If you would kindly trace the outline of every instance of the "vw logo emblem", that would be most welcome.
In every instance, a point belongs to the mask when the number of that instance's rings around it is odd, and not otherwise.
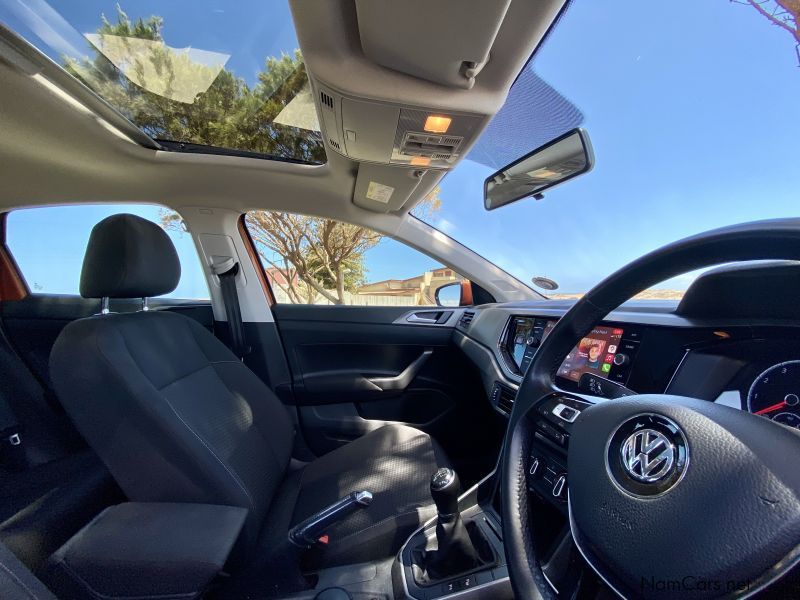
[[[648,428],[636,431],[629,436],[622,445],[621,450],[623,464],[629,475],[639,481],[650,483],[658,481],[668,476],[672,471],[675,461],[675,450],[670,440],[662,432]]]
[[[677,423],[665,416],[653,413],[643,413],[632,417],[620,424],[611,436],[606,446],[606,469],[613,483],[625,493],[638,497],[653,497],[667,492],[681,481],[686,472],[689,459],[689,448],[685,435]]]

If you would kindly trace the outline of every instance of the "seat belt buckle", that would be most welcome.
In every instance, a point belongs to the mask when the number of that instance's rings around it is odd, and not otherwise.
[[[327,545],[330,541],[329,536],[325,533],[330,527],[359,510],[366,508],[371,504],[373,497],[371,492],[365,490],[361,491],[355,491],[311,516],[292,528],[288,533],[288,538],[291,543],[301,548],[310,548],[317,544]]]

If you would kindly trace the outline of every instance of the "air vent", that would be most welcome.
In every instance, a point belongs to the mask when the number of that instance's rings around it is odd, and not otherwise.
[[[492,403],[498,407],[498,409],[508,415],[510,415],[512,411],[516,395],[516,391],[513,389],[496,381],[495,380],[492,390],[492,396],[491,394]]]
[[[464,329],[468,328],[470,324],[474,318],[476,312],[470,311],[465,311],[462,315],[459,321],[459,325]]]
[[[341,150],[340,144],[331,138],[329,138],[329,141],[330,145],[338,151],[342,151]]]
[[[334,102],[333,98],[324,92],[320,92],[320,96],[322,104],[333,110],[334,108]]]

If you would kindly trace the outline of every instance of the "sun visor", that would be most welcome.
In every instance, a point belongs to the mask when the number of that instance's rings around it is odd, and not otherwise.
[[[356,0],[358,27],[363,53],[372,62],[399,72],[447,86],[471,89],[479,72],[490,59],[490,51],[510,4],[510,0],[407,0],[400,2],[393,0]]]

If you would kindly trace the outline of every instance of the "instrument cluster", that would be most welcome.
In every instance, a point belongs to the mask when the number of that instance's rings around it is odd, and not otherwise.
[[[769,418],[774,421],[791,427],[800,428],[800,360],[789,360],[772,365],[757,376],[748,390],[746,401],[746,407],[751,413]]]

